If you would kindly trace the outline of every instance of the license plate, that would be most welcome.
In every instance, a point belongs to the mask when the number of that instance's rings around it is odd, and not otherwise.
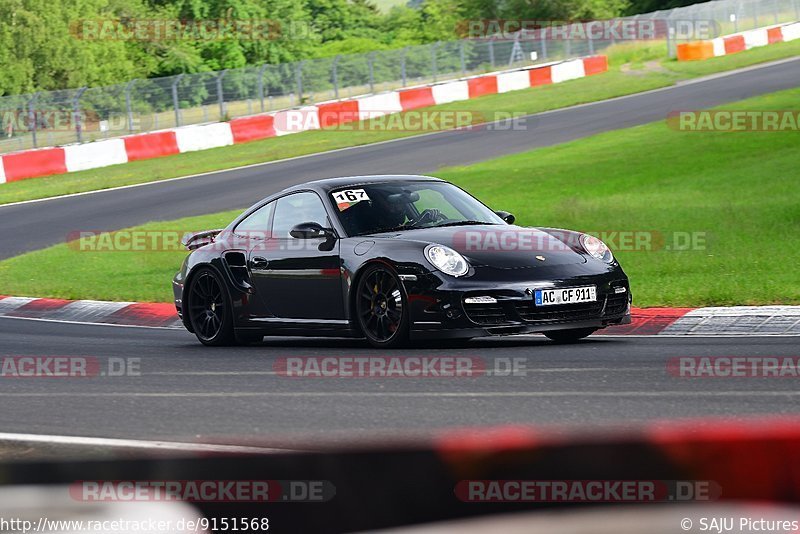
[[[536,306],[542,306],[593,302],[597,300],[596,291],[596,286],[550,289],[535,290],[534,295],[534,301]]]

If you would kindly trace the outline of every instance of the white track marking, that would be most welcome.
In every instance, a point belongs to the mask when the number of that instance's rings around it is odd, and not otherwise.
[[[165,183],[210,175],[218,174],[301,159],[326,155],[356,149],[360,149],[435,135],[451,134],[453,130],[446,130],[388,140],[309,154],[282,159],[211,171],[150,182],[132,184],[110,188],[15,202],[0,205],[0,210],[7,207],[37,202],[43,202],[78,196],[108,192]],[[723,77],[730,76],[753,70],[770,67],[798,60],[798,58],[794,57],[776,61],[759,64],[743,68],[678,82],[676,84],[647,91],[635,93],[598,101],[574,105],[536,113],[524,116],[519,118],[525,119],[587,107],[674,89],[692,83],[700,83]],[[500,120],[474,125],[476,126],[508,122],[506,118]]]
[[[56,323],[77,325],[94,326],[120,327],[125,328],[140,328],[155,329],[186,332],[188,334],[190,333],[180,326],[152,326],[142,325],[120,324],[96,322],[75,321],[45,318],[19,317],[0,314],[0,319],[24,320],[29,321],[38,321]],[[178,320],[177,314],[175,320]],[[1,304],[4,300],[0,300]]]
[[[143,373],[142,376],[274,376],[282,376],[286,373],[280,373],[273,371],[189,371],[185,372],[179,371],[162,371],[158,372]],[[606,367],[566,368],[544,368],[534,369],[526,368],[525,373],[561,373],[584,372],[639,372],[662,371],[666,368],[662,367],[626,367],[622,368]],[[480,372],[475,372],[474,377],[492,376],[491,373],[485,375]],[[291,379],[304,378],[301,376],[292,376]],[[397,355],[399,359],[409,355]],[[441,378],[451,378],[446,375]],[[368,377],[371,378],[382,378],[380,377]],[[336,356],[329,356],[335,359]],[[352,380],[350,377],[346,380]]]
[[[630,398],[689,397],[800,397],[800,391],[796,390],[776,391],[772,390],[758,391],[698,391],[666,390],[661,391],[526,391],[508,392],[504,391],[488,392],[309,392],[194,392],[174,393],[170,392],[152,393],[128,392],[122,393],[90,392],[13,393],[0,392],[0,398],[93,398],[97,397],[112,398],[254,398],[258,397],[271,398],[309,398],[348,397],[381,398],[391,397],[395,398],[434,398],[521,397],[543,398],[554,397],[625,397]]]
[[[281,448],[277,449],[246,446],[224,445],[197,443],[139,440],[73,436],[12,433],[0,433],[0,442],[17,442],[70,445],[105,447],[112,448],[125,448],[171,450],[207,452],[261,453],[268,452],[282,452]]]
[[[579,343],[589,343],[603,339],[616,340],[623,340],[627,338],[656,338],[661,339],[668,338],[681,339],[744,338],[785,338],[800,337],[800,334],[771,334],[760,332],[762,333],[744,334],[651,334],[646,335],[640,334],[608,334],[598,333]],[[83,326],[93,326],[154,329],[181,332],[191,335],[180,326],[153,326],[118,324],[94,322],[71,321],[54,319],[8,316],[0,314],[0,319],[50,322]],[[476,338],[476,341],[498,340],[529,339],[541,341],[547,340],[542,334],[517,334],[504,336]],[[287,339],[287,336],[276,336],[275,339]],[[267,341],[263,348],[272,348]],[[304,340],[320,338],[303,337]],[[354,338],[346,338],[352,340]]]

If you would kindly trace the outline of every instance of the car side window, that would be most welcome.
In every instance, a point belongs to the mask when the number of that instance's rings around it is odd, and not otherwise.
[[[321,200],[314,192],[302,192],[289,195],[278,199],[273,224],[273,237],[278,239],[291,238],[290,233],[291,229],[298,224],[310,222],[318,223],[323,227],[329,227],[327,213]]]
[[[243,220],[237,225],[234,231],[236,234],[245,237],[269,238],[270,221],[276,202],[271,202],[258,209]]]

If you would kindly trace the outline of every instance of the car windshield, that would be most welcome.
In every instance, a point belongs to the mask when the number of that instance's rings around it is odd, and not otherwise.
[[[459,188],[451,184],[442,182],[418,182],[410,181],[356,185],[335,190],[330,194],[338,216],[347,234],[351,236],[443,226],[478,224],[504,224],[503,220],[483,204]]]

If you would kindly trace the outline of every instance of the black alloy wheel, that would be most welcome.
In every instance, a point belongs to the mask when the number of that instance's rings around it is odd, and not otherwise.
[[[233,319],[227,294],[217,273],[210,268],[202,268],[192,280],[189,292],[189,315],[192,326],[197,337],[202,344],[213,346],[228,345],[234,343]]]
[[[385,348],[401,346],[408,340],[408,319],[407,300],[399,279],[395,273],[387,267],[382,265],[376,265],[369,268],[359,280],[356,297],[356,312],[362,333],[373,346]]]

